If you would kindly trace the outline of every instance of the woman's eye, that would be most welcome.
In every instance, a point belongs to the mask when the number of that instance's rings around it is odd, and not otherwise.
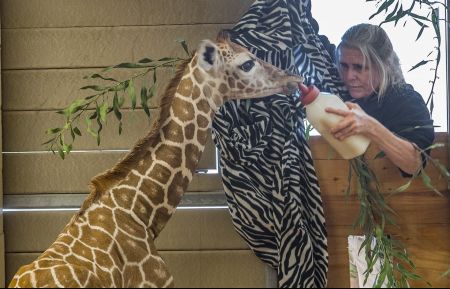
[[[248,60],[250,61],[247,61],[240,66],[240,69],[246,72],[249,72],[255,65],[254,61],[252,60]]]

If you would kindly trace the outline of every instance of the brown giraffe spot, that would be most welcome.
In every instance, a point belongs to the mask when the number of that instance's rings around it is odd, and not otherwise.
[[[116,207],[116,204],[113,202],[112,197],[110,194],[103,194],[100,198],[100,203],[103,205],[109,207],[107,208],[112,208]]]
[[[73,236],[74,238],[78,238],[80,233],[78,226],[74,224],[72,224],[68,229],[67,231],[69,235]]]
[[[137,284],[141,284],[143,281],[143,277],[141,272],[138,266],[127,266],[126,267],[123,273],[124,277],[124,280],[126,280],[126,284],[124,284],[126,288],[136,287]]]
[[[195,100],[201,96],[201,91],[199,87],[199,86],[196,85],[193,90],[192,97],[193,100]]]
[[[52,246],[53,251],[58,254],[63,255],[63,256],[69,254],[70,252],[70,248],[65,244],[57,243]]]
[[[92,249],[88,247],[82,243],[78,241],[76,241],[74,245],[72,247],[72,252],[77,255],[85,258],[89,260],[93,260],[93,256]]]
[[[81,240],[88,246],[92,248],[97,248],[104,251],[108,250],[113,240],[109,235],[99,230],[91,228],[87,225],[84,225],[81,229],[82,234],[82,238]]]
[[[229,93],[228,92],[228,86],[223,83],[221,84],[220,84],[219,88],[219,92],[224,95],[225,94]]]
[[[191,121],[194,117],[195,112],[192,103],[188,102],[178,98],[175,98],[172,104],[172,108],[173,110],[174,116],[183,122],[187,122]]]
[[[245,89],[245,86],[240,82],[239,81],[237,85],[238,89],[242,90]]]
[[[141,241],[136,240],[132,238],[121,232],[120,231],[117,235],[116,240],[119,246],[121,247],[126,258],[126,261],[130,263],[138,262],[142,261],[143,257],[147,255],[148,253],[146,250],[147,244]],[[125,279],[127,279],[126,276]]]
[[[163,184],[167,183],[169,180],[172,174],[170,170],[163,166],[159,164],[156,164],[149,174],[148,177],[153,179]]]
[[[228,84],[231,89],[235,88],[236,86],[236,84],[234,78],[230,77],[228,79]]]
[[[208,132],[206,131],[198,130],[197,133],[197,139],[199,143],[205,145],[207,141],[208,136]]]
[[[58,237],[58,241],[66,244],[71,245],[73,243],[74,239],[74,238],[69,235],[65,234],[63,234]]]
[[[205,129],[209,128],[210,122],[210,120],[205,117],[201,115],[198,115],[197,118],[197,123],[199,128]]]
[[[186,155],[185,154],[186,160],[186,166],[192,173],[196,168],[197,166],[201,156],[201,152],[199,150],[197,146],[191,144],[187,144],[185,149]]]
[[[137,200],[133,209],[133,212],[137,215],[140,220],[147,224],[148,224],[149,220],[149,216],[151,215],[153,211],[153,207],[145,197],[138,195]]]
[[[213,81],[208,81],[208,86],[213,87],[211,88],[215,88],[216,87],[216,83]]]
[[[192,92],[193,84],[191,79],[189,78],[185,78],[180,81],[180,82],[177,89],[177,93],[181,94],[181,95],[189,98]]]
[[[71,271],[70,270],[67,266],[58,266],[54,268],[55,274],[56,277],[61,285],[66,288],[71,287],[77,287],[79,286],[74,279],[74,278]]]
[[[154,233],[156,238],[164,227],[172,215],[167,209],[167,208],[162,207],[158,209],[157,209],[153,222],[151,225],[151,228]]]
[[[250,82],[249,81],[244,79],[243,81],[242,79],[242,83],[246,86],[248,86]]]
[[[125,184],[132,187],[137,187],[137,186],[140,181],[140,177],[136,175],[133,173],[129,173],[127,176],[124,184]],[[145,164],[145,162],[143,159],[142,161],[142,166],[146,165]]]
[[[142,175],[146,175],[147,171],[148,168],[152,166],[153,160],[147,155],[151,152],[149,152],[144,156],[144,160],[141,160],[138,165],[136,169],[139,174]]]
[[[148,197],[155,205],[160,204],[164,201],[164,190],[160,185],[153,181],[149,179],[144,179],[144,180],[140,188],[139,188],[141,192],[148,196]]]
[[[263,83],[262,82],[258,80],[256,83],[257,88],[258,87],[262,87],[263,85]]]
[[[251,93],[255,91],[254,90],[250,88],[248,88],[244,91],[247,93]]]
[[[87,218],[88,216],[88,223],[92,226],[94,226],[102,228],[108,232],[109,234],[113,235],[115,231],[115,224],[114,224],[112,211],[108,208],[97,208],[97,209],[90,211],[89,212]],[[86,236],[82,235],[83,239]]]
[[[195,126],[194,124],[190,124],[186,126],[184,130],[185,130],[185,138],[188,140],[192,140],[194,138],[195,132]]]
[[[112,190],[112,192],[114,199],[120,208],[121,207],[127,209],[131,209],[136,192],[135,191],[123,188],[117,189],[118,188]]]
[[[155,153],[156,157],[157,160],[162,161],[168,164],[170,167],[175,168],[180,167],[182,160],[182,152],[181,148],[171,146],[164,144],[159,147]]]
[[[144,238],[146,237],[145,228],[141,225],[134,221],[128,212],[125,212],[117,208],[114,212],[115,220],[119,228],[129,235],[139,238]]]
[[[204,81],[205,80],[201,72],[198,68],[195,68],[193,72],[193,75],[195,80],[198,84],[202,84]]]
[[[189,179],[187,177],[183,177],[182,173],[178,172],[175,176],[172,183],[170,185],[168,191],[168,203],[173,207],[177,207],[181,199],[187,188],[189,183]]]
[[[181,143],[183,140],[183,128],[172,120],[169,123],[162,128],[164,136],[167,140],[170,140],[177,143]]]
[[[143,265],[143,270],[145,273],[145,280],[153,282],[157,281],[155,285],[160,288],[164,285],[167,278],[170,274],[165,263],[164,263],[162,259],[158,258],[159,259],[153,258],[149,258]]]
[[[203,89],[203,94],[204,94],[206,98],[210,98],[212,94],[212,91],[210,87],[208,86],[204,86]]]
[[[112,268],[114,265],[113,261],[110,255],[105,253],[105,252],[95,249],[94,251],[95,259],[98,265],[104,267],[108,268]]]
[[[200,100],[197,104],[197,108],[202,112],[206,113],[206,114],[210,113],[211,109],[209,103],[208,104],[207,100],[203,99],[204,100]]]
[[[34,271],[36,278],[35,277],[36,283],[36,287],[38,288],[42,288],[52,286],[56,287],[56,284],[53,282],[49,284],[49,281],[54,279],[50,270],[40,270],[38,269]],[[30,274],[26,274],[26,276],[20,278],[19,285],[23,288],[27,288],[32,284],[30,279]]]

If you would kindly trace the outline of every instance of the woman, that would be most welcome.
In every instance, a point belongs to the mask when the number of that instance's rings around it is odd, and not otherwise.
[[[405,82],[398,58],[387,34],[381,27],[369,24],[359,24],[347,30],[336,50],[336,61],[342,79],[350,94],[351,100],[346,104],[352,111],[346,111],[327,108],[327,112],[337,114],[345,118],[330,131],[338,139],[342,140],[354,134],[362,134],[371,139],[402,172],[403,176],[412,176],[422,168],[426,158],[421,155],[421,151],[427,150],[434,140],[434,133],[433,122],[421,95]]]

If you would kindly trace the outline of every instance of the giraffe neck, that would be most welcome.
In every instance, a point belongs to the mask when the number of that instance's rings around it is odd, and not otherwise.
[[[138,148],[145,151],[142,158],[131,167],[127,177],[109,190],[109,197],[114,198],[114,203],[131,210],[152,232],[155,238],[163,228],[174,212],[192,179],[207,141],[208,131],[211,125],[214,113],[215,105],[210,103],[204,92],[208,93],[208,89],[200,88],[194,74],[196,62],[195,58],[186,68],[173,96],[165,96],[167,104],[163,104],[159,122],[160,126],[157,130],[153,130],[145,139],[153,139],[144,146]]]

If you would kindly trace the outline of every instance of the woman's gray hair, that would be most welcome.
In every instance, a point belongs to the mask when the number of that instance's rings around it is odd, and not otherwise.
[[[357,49],[363,54],[365,65],[368,64],[368,67],[375,68],[371,70],[379,74],[380,84],[377,92],[379,99],[383,97],[388,87],[392,85],[405,82],[401,68],[399,59],[387,34],[381,27],[365,23],[356,25],[347,30],[342,37],[339,45],[336,50],[336,57],[337,67],[341,66],[339,62],[341,50],[343,48]]]

